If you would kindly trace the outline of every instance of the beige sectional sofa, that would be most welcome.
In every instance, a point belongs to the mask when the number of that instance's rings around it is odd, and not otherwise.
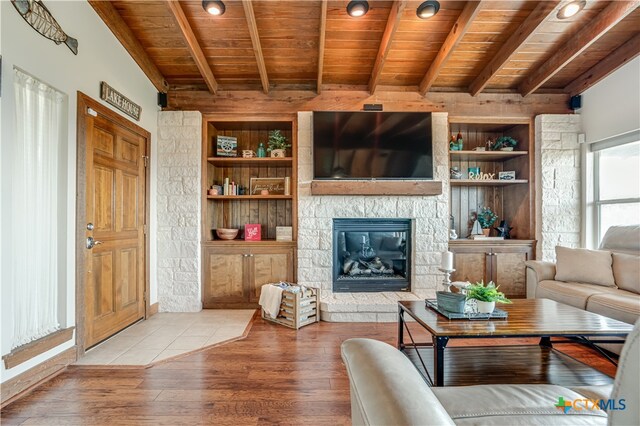
[[[401,352],[386,343],[369,339],[349,339],[342,344],[342,356],[349,376],[352,418],[352,425],[584,425],[637,425],[640,417],[640,320],[629,335],[623,350],[614,385],[590,386],[571,388],[554,385],[485,385],[430,388],[408,358]],[[583,407],[584,400],[610,399],[617,401],[625,399],[626,408],[622,410],[593,410]],[[566,400],[578,401],[576,408],[566,413],[554,406],[561,395]]]
[[[582,309],[632,324],[640,317],[640,225],[611,227],[603,238],[599,250],[574,249],[556,247],[556,263],[540,261],[526,261],[527,298],[547,298]]]

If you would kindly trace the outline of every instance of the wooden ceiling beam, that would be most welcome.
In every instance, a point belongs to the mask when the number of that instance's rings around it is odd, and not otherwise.
[[[556,12],[556,8],[560,1],[555,0],[553,1],[541,1],[505,43],[481,72],[469,86],[469,91],[472,96],[475,96],[483,90],[489,82],[505,65],[524,43],[526,43],[542,24],[548,16]]]
[[[601,37],[632,12],[640,5],[640,1],[613,1],[592,20],[585,25],[565,43],[563,43],[562,48],[558,50],[520,84],[519,91],[523,97],[532,93],[536,90]]]
[[[265,94],[269,92],[269,82],[265,63],[264,59],[259,35],[253,7],[251,0],[243,0],[242,2],[248,26],[253,48],[255,55],[262,85]]]
[[[318,59],[317,83],[316,87],[318,88],[316,90],[319,95],[322,90],[322,81],[324,61],[325,40],[326,36],[326,32],[327,10],[328,0],[321,0],[321,12],[320,21]]]
[[[150,58],[137,38],[116,9],[110,1],[106,1],[88,0],[90,4],[103,21],[142,70],[159,92],[166,93],[169,89],[169,84],[155,64]]]
[[[481,3],[480,1],[468,1],[452,28],[421,82],[419,88],[419,93],[423,96],[427,93],[437,78],[440,72],[455,49],[457,45],[461,40],[469,28],[473,20],[479,11]]]
[[[368,86],[369,92],[373,94],[380,80],[385,61],[390,50],[392,41],[396,31],[397,31],[403,12],[407,5],[407,1],[403,0],[395,0],[390,11],[387,22],[380,44]]]
[[[640,33],[638,33],[606,57],[566,86],[563,90],[572,96],[579,95],[631,60],[640,55]]]
[[[180,30],[180,33],[184,40],[192,57],[210,92],[214,94],[218,91],[218,84],[214,76],[210,66],[191,27],[187,18],[181,6],[179,1],[170,0],[166,0],[167,5]]]

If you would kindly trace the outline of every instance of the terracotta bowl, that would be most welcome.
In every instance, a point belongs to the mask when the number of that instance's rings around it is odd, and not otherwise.
[[[239,229],[225,228],[218,228],[220,229],[216,229],[216,234],[220,239],[227,240],[233,240],[238,235]]]

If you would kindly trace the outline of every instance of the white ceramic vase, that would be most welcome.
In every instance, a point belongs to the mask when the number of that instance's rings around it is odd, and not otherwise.
[[[493,312],[495,308],[495,301],[493,302],[486,302],[478,300],[477,301],[477,307],[478,313],[484,313],[489,314]]]

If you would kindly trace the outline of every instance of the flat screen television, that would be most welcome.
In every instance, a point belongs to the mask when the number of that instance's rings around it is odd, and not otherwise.
[[[431,113],[415,112],[313,112],[313,147],[314,179],[433,179]]]

